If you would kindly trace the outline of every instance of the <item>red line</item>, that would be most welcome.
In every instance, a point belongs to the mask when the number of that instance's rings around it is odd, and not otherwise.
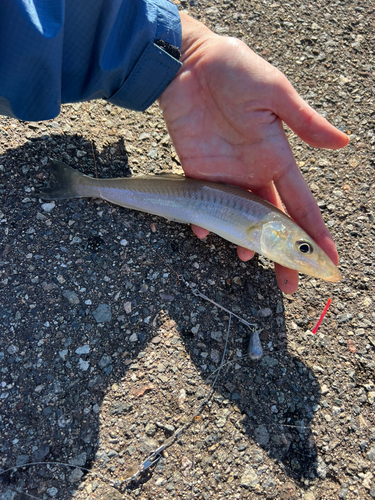
[[[312,331],[313,334],[315,334],[320,326],[325,316],[332,301],[332,300],[333,299],[329,298],[325,307],[315,327]]]

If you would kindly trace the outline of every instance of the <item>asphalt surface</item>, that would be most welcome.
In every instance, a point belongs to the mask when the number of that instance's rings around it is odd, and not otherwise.
[[[222,35],[236,36],[285,73],[308,103],[350,136],[350,144],[341,152],[311,149],[287,131],[295,156],[338,246],[343,282],[331,284],[303,276],[297,293],[288,298],[279,291],[271,266],[262,257],[245,264],[237,260],[235,247],[213,235],[199,242],[187,227],[92,200],[66,200],[47,205],[38,195],[48,177],[48,159],[55,158],[100,178],[181,170],[157,105],[141,115],[98,102],[64,106],[58,119],[30,124],[2,117],[0,132],[0,375],[0,469],[19,468],[0,474],[0,498],[5,500],[44,499],[196,498],[349,499],[375,498],[375,369],[374,208],[375,114],[374,7],[372,2],[231,2],[221,0],[180,5]],[[149,471],[129,484],[122,482],[195,411],[206,395],[223,353],[229,316],[191,292],[194,287],[260,328],[265,355],[259,363],[247,359],[248,329],[233,319],[225,365],[220,374],[210,403]],[[310,334],[329,297],[333,303],[317,335]],[[51,464],[28,466],[37,461]],[[177,278],[182,275],[190,288]]]

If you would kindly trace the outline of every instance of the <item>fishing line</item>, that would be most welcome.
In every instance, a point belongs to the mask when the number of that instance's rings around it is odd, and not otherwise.
[[[160,254],[126,221],[120,216],[127,228],[132,230],[137,237],[139,237],[146,246],[151,249],[176,277],[178,281],[182,281],[191,290],[194,295],[208,302],[229,314],[228,324],[224,348],[220,364],[218,368],[211,374],[207,377],[206,382],[216,374],[215,378],[209,390],[201,403],[190,418],[181,426],[160,446],[156,449],[152,451],[146,460],[138,466],[138,470],[131,476],[121,480],[113,480],[97,472],[82,467],[61,462],[35,462],[9,468],[4,471],[0,471],[0,475],[19,469],[17,468],[27,467],[44,464],[49,465],[69,467],[73,467],[97,476],[106,481],[118,490],[122,489],[124,485],[128,485],[153,466],[161,459],[162,453],[174,443],[187,429],[209,401],[212,396],[217,381],[225,361],[228,346],[229,336],[232,320],[232,316],[244,325],[250,329],[250,340],[248,356],[254,360],[260,359],[263,353],[259,337],[260,330],[256,330],[257,324],[250,323],[222,305],[211,299],[194,287],[172,268]],[[96,162],[93,141],[91,141],[91,145],[94,161],[96,178],[98,178]],[[36,497],[26,493],[31,499]]]
[[[121,490],[124,485],[128,485],[146,471],[155,465],[159,461],[162,456],[163,451],[170,447],[187,429],[203,408],[209,401],[214,391],[215,386],[219,376],[225,360],[229,338],[232,317],[232,313],[229,313],[229,318],[224,349],[220,365],[216,370],[207,377],[206,382],[216,373],[215,378],[210,388],[202,402],[198,407],[190,418],[181,426],[159,447],[155,450],[151,452],[147,459],[143,463],[138,466],[138,470],[133,475],[121,480],[113,480],[102,474],[83,467],[61,462],[34,462],[12,467],[0,472],[0,476],[9,472],[15,471],[20,468],[38,465],[47,465],[71,467],[84,471],[97,476],[111,484],[116,489]],[[25,492],[30,498],[38,498]]]
[[[138,476],[157,463],[162,456],[163,451],[170,447],[187,429],[208,402],[213,394],[215,385],[219,376],[224,363],[228,345],[231,322],[231,313],[229,318],[225,344],[220,365],[217,370],[216,376],[210,388],[202,402],[198,407],[190,418],[180,427],[158,448],[150,453],[149,457],[140,465],[137,472],[130,477],[120,481],[121,482],[115,486],[119,490],[124,484],[128,484],[137,479]],[[212,374],[205,380],[207,381],[214,374]]]
[[[140,475],[157,464],[165,450],[174,444],[175,441],[184,433],[210,400],[214,392],[217,381],[222,369],[226,365],[230,365],[234,361],[229,361],[224,364],[227,352],[230,330],[232,322],[232,317],[234,317],[250,330],[250,342],[247,357],[253,360],[257,360],[261,358],[263,354],[259,334],[262,330],[255,329],[258,325],[247,321],[227,308],[205,295],[195,286],[189,283],[182,275],[175,271],[167,261],[124,219],[120,216],[122,222],[153,252],[176,277],[178,281],[182,282],[190,289],[194,296],[206,301],[228,314],[229,318],[224,349],[219,367],[207,377],[206,382],[215,375],[215,378],[211,385],[202,402],[186,422],[182,425],[160,446],[151,452],[144,462],[139,465],[137,471],[132,475],[124,479],[118,480],[114,480],[98,472],[82,467],[62,462],[34,462],[12,467],[0,472],[0,475],[25,467],[40,465],[48,465],[68,467],[72,467],[94,475],[107,482],[115,488],[120,490],[127,486],[132,482],[137,480]],[[98,179],[97,165],[94,150],[93,141],[91,141],[91,146],[94,160],[96,179]],[[269,425],[284,427],[303,428],[300,426],[294,426],[286,424],[271,424]],[[31,498],[38,498],[30,494],[23,493]]]
[[[164,263],[177,277],[177,279],[184,282],[184,284],[190,288],[195,296],[205,300],[229,314],[229,321],[224,350],[219,368],[209,375],[208,379],[216,373],[215,378],[204,400],[199,406],[191,418],[184,424],[160,447],[152,452],[146,461],[139,467],[139,471],[128,479],[123,480],[119,483],[101,474],[79,466],[60,462],[35,462],[13,467],[0,472],[0,476],[11,471],[14,471],[20,468],[44,464],[47,465],[73,467],[97,476],[107,481],[115,487],[130,482],[154,464],[160,459],[162,451],[171,446],[177,437],[181,435],[191,423],[211,397],[220,372],[224,366],[234,362],[230,361],[224,364],[231,324],[232,316],[237,318],[241,323],[250,328],[257,326],[248,322],[231,311],[212,300],[202,293],[196,288],[192,288],[190,284],[180,275],[158,254],[156,250],[149,245],[127,222],[123,221],[127,227],[131,229]],[[329,306],[328,303],[314,330],[314,334],[319,327]],[[259,341],[259,332],[252,334],[253,342],[257,343],[257,335]],[[93,145],[93,140],[91,143],[95,165],[96,176],[97,174],[97,168]],[[247,354],[251,359],[251,355],[257,351],[249,347],[250,352]],[[28,493],[22,493],[32,499],[38,498]],[[265,13],[265,17],[270,21],[270,19]],[[329,7],[332,2],[328,2]],[[286,425],[284,427],[292,427]],[[259,344],[261,350],[260,341]]]
[[[61,462],[35,462],[9,468],[4,471],[0,471],[0,475],[16,470],[19,468],[45,464],[55,466],[72,467],[94,475],[107,482],[115,488],[120,490],[129,485],[149,469],[156,465],[162,456],[162,453],[174,443],[184,433],[210,400],[214,392],[217,381],[222,369],[226,365],[230,365],[233,361],[224,362],[226,357],[230,331],[232,320],[232,316],[245,326],[249,328],[250,332],[250,342],[247,357],[253,360],[257,360],[261,358],[263,353],[259,335],[262,330],[255,329],[258,325],[254,323],[250,323],[227,308],[213,300],[204,294],[196,287],[191,284],[180,274],[173,269],[168,262],[126,221],[120,216],[122,221],[128,229],[131,229],[136,236],[153,252],[176,277],[178,281],[182,282],[192,291],[193,295],[200,298],[227,313],[229,317],[224,348],[220,364],[218,368],[206,378],[206,383],[211,377],[216,376],[202,402],[186,422],[182,425],[160,446],[151,452],[144,462],[139,465],[137,471],[132,475],[124,479],[118,480],[113,480],[98,472],[79,466]],[[91,140],[92,155],[94,159],[96,179],[98,179],[97,165],[93,143]],[[285,424],[278,424],[282,427],[298,427]],[[37,498],[25,492],[30,498]]]
[[[0,472],[0,476],[7,473],[21,468],[39,465],[48,465],[68,467],[72,467],[96,476],[107,482],[113,487],[120,491],[138,478],[138,477],[157,464],[165,450],[174,444],[175,441],[186,431],[193,421],[207,404],[211,398],[217,381],[224,364],[229,340],[229,335],[233,316],[241,323],[249,328],[251,333],[250,346],[253,346],[251,350],[247,355],[250,359],[256,360],[260,358],[263,354],[259,336],[260,330],[252,330],[258,324],[250,323],[239,316],[232,311],[211,299],[194,287],[172,268],[158,252],[153,248],[149,244],[132,226],[122,219],[126,226],[134,232],[161,260],[176,277],[178,280],[183,282],[192,292],[195,296],[207,301],[227,313],[229,317],[224,348],[220,364],[218,368],[206,378],[206,383],[212,376],[216,375],[209,390],[201,403],[190,418],[181,426],[160,446],[157,449],[153,450],[144,462],[138,466],[138,470],[133,475],[121,480],[113,480],[98,472],[83,467],[62,462],[34,462],[12,467]],[[30,498],[38,500],[36,496],[23,492]],[[12,490],[20,493],[18,490]],[[230,360],[227,364],[231,364]]]
[[[195,296],[211,303],[225,312],[237,318],[239,321],[250,329],[250,337],[248,351],[250,359],[255,360],[259,360],[263,355],[263,351],[259,335],[263,329],[253,329],[253,327],[257,327],[258,325],[254,323],[250,323],[222,305],[214,301],[205,295],[196,288],[193,288],[189,282],[185,280],[183,276],[177,272],[166,261],[125,219],[123,219],[120,214],[120,218],[127,228],[132,230],[135,235],[157,256],[171,272],[176,276],[177,280],[181,281],[189,288],[190,288]],[[96,179],[98,180],[97,164],[94,150],[93,141],[90,140],[94,162]],[[108,205],[108,201],[102,196],[101,197]],[[99,185],[99,191],[101,195],[101,189]]]
[[[28,463],[18,466],[14,466],[0,472],[0,476],[10,472],[14,472],[19,469],[40,465],[46,465],[67,467],[81,470],[99,478],[106,482],[119,491],[124,490],[124,486],[128,486],[146,471],[156,465],[162,456],[162,453],[168,448],[173,445],[176,440],[186,431],[193,421],[208,403],[212,396],[216,384],[221,371],[224,367],[232,365],[235,361],[231,360],[224,362],[227,352],[232,316],[232,313],[229,313],[229,319],[224,348],[220,366],[206,378],[205,383],[207,383],[211,377],[216,376],[210,388],[201,404],[198,407],[190,418],[181,426],[159,447],[150,453],[146,460],[138,466],[138,470],[133,475],[121,480],[114,480],[96,471],[85,468],[80,466],[62,462],[34,462]],[[282,423],[266,424],[266,427],[279,427],[280,429],[287,428],[302,430],[309,429],[309,426],[299,425],[294,425]],[[22,492],[13,488],[12,491],[25,495],[35,500],[40,499],[26,492]],[[250,357],[249,354],[243,357]]]
[[[115,481],[98,472],[76,465],[71,464],[62,462],[55,462],[47,461],[45,462],[34,462],[28,463],[18,466],[11,467],[7,469],[2,471],[0,469],[0,476],[9,472],[14,472],[18,469],[23,468],[39,465],[44,465],[61,466],[73,468],[77,469],[93,474],[102,479],[109,482],[113,487],[115,482]],[[17,491],[19,490],[13,490],[20,493],[28,495],[32,498],[38,498],[28,493],[22,492]]]

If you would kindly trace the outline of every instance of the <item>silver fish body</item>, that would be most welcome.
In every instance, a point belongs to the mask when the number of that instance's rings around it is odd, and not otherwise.
[[[285,214],[268,202],[241,188],[174,175],[168,175],[106,179],[98,179],[87,176],[62,163],[54,161],[50,164],[52,181],[52,186],[42,192],[41,197],[45,199],[58,199],[88,197],[97,197],[121,206],[161,216],[169,220],[185,223],[190,223],[204,228],[235,244],[254,251],[284,266],[312,276],[331,281],[339,281],[342,275],[322,249],[297,225]]]

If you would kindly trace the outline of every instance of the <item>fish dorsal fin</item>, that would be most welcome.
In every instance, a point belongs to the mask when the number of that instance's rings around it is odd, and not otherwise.
[[[166,172],[162,172],[157,174],[156,173],[156,177],[160,177],[174,179],[178,179],[182,180],[186,178],[184,174],[172,173]]]
[[[165,172],[159,172],[161,173],[153,174],[140,175],[132,176],[132,178],[133,178],[152,179],[166,179],[181,180],[185,180],[186,176],[182,174],[173,173]]]

